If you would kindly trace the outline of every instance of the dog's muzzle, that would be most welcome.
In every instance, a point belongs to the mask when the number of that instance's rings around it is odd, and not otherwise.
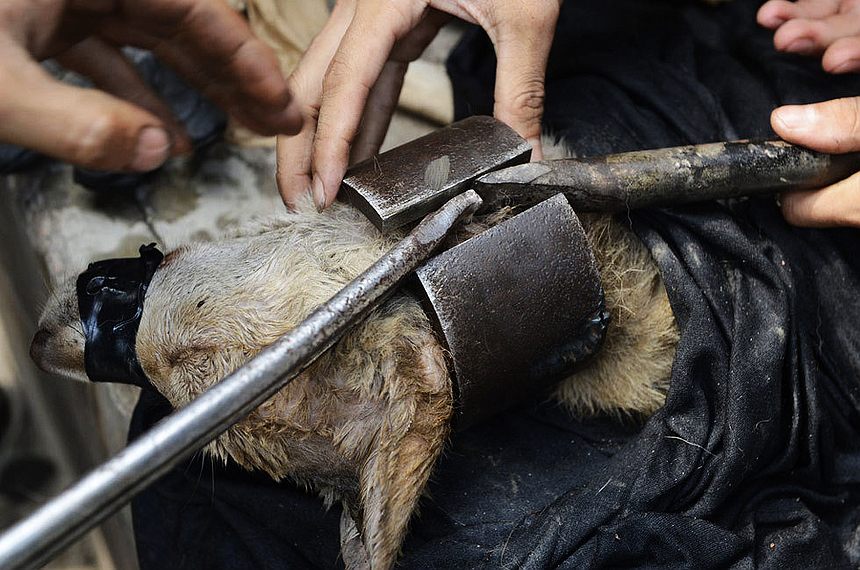
[[[78,301],[78,306],[86,340],[84,357],[86,374],[92,381],[128,383],[145,388],[151,386],[139,363],[135,350],[135,341],[141,318],[146,291],[153,276],[164,256],[153,244],[140,246],[140,256],[136,258],[116,258],[91,263],[86,271],[80,274],[76,282]]]

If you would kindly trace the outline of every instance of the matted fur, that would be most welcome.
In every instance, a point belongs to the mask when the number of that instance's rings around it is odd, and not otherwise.
[[[229,456],[245,467],[263,469],[276,479],[289,476],[322,493],[328,501],[342,499],[364,537],[371,568],[391,567],[415,505],[448,435],[453,401],[443,353],[417,300],[399,294],[373,312],[296,379],[209,445],[211,454],[225,459]],[[339,203],[320,215],[308,202],[291,214],[247,228],[243,233],[226,240],[182,248],[167,256],[150,284],[137,339],[137,352],[144,372],[174,406],[182,406],[282,335],[377,259],[393,244],[393,238],[383,239],[357,212]]]
[[[418,302],[402,291],[375,310],[290,384],[206,447],[214,457],[231,458],[247,468],[264,470],[275,478],[291,477],[323,495],[329,503],[340,499],[345,504],[342,545],[350,567],[392,568],[409,521],[448,436],[453,408],[452,389],[442,348]],[[383,254],[399,236],[383,237],[357,211],[339,202],[319,214],[308,200],[291,213],[250,225],[236,234],[216,241],[179,247],[167,255],[149,285],[136,348],[142,367],[154,385],[176,408],[184,405],[283,334]],[[660,276],[646,248],[621,222],[607,215],[582,216],[583,224],[593,246],[612,318],[604,348],[576,375],[560,383],[554,392],[560,403],[577,414],[647,415],[663,404],[678,333]],[[72,287],[51,301],[40,324],[51,341],[34,354],[42,366],[75,378],[83,371],[83,346],[76,303],[66,297],[75,293]],[[464,228],[461,240],[506,217],[507,212],[497,212]],[[355,536],[361,536],[364,548],[356,547]]]
[[[579,215],[592,247],[600,274],[611,319],[602,348],[579,372],[557,385],[554,396],[577,417],[585,417],[605,412],[620,419],[632,416],[646,417],[657,410],[664,402],[679,335],[662,278],[648,250],[628,228],[614,218],[606,215],[587,214]]]

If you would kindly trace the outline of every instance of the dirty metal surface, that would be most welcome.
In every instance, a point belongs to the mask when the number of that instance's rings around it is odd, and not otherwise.
[[[591,248],[578,219],[563,195],[558,195],[433,258],[416,272],[419,290],[426,296],[427,310],[450,351],[457,393],[458,428],[465,427],[524,399],[567,374],[600,346],[608,320],[602,289]]]
[[[610,212],[652,206],[669,205],[755,194],[822,187],[843,179],[860,170],[860,153],[833,155],[817,152],[779,140],[744,140],[630,152],[598,157],[564,159],[531,163],[490,173],[477,180],[473,186],[489,207],[512,203],[534,203],[560,192],[564,193],[576,211],[599,211]]]
[[[353,166],[347,173],[340,190],[343,197],[363,212],[380,231],[386,233],[402,225],[416,220],[440,207],[449,198],[468,189],[476,178],[495,169],[528,162],[531,152],[530,145],[508,126],[492,117],[475,116],[450,125]]]

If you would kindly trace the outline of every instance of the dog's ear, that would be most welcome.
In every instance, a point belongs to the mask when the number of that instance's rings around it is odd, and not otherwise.
[[[423,492],[433,467],[442,451],[449,432],[450,403],[420,401],[434,398],[425,394],[417,394],[407,407],[410,411],[382,424],[374,445],[361,471],[361,531],[371,568],[375,570],[393,567],[410,519]],[[416,408],[423,411],[419,414],[415,413]],[[431,409],[438,413],[427,413]]]

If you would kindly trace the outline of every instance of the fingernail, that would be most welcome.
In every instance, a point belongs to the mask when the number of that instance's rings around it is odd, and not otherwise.
[[[528,141],[532,148],[532,152],[531,154],[530,161],[534,162],[542,160],[544,158],[542,145],[540,136],[528,139]]]
[[[764,27],[770,29],[775,29],[779,27],[787,21],[787,20],[777,16],[772,16],[759,22]]]
[[[326,201],[324,185],[320,177],[316,174],[313,175],[313,198],[318,211],[322,212],[325,207],[325,203]]]
[[[152,170],[163,164],[170,154],[171,140],[167,132],[159,127],[149,126],[144,128],[139,132],[134,156],[129,164],[129,168],[134,171],[143,172]]]
[[[860,67],[860,62],[854,59],[850,59],[832,68],[829,72],[835,74],[847,73],[855,71]]]
[[[813,55],[815,52],[815,44],[810,38],[799,38],[786,46],[785,51],[796,54],[805,55]]]
[[[774,118],[781,123],[787,130],[807,130],[813,127],[816,120],[815,107],[808,105],[803,106],[787,106],[779,108],[775,111]]]

